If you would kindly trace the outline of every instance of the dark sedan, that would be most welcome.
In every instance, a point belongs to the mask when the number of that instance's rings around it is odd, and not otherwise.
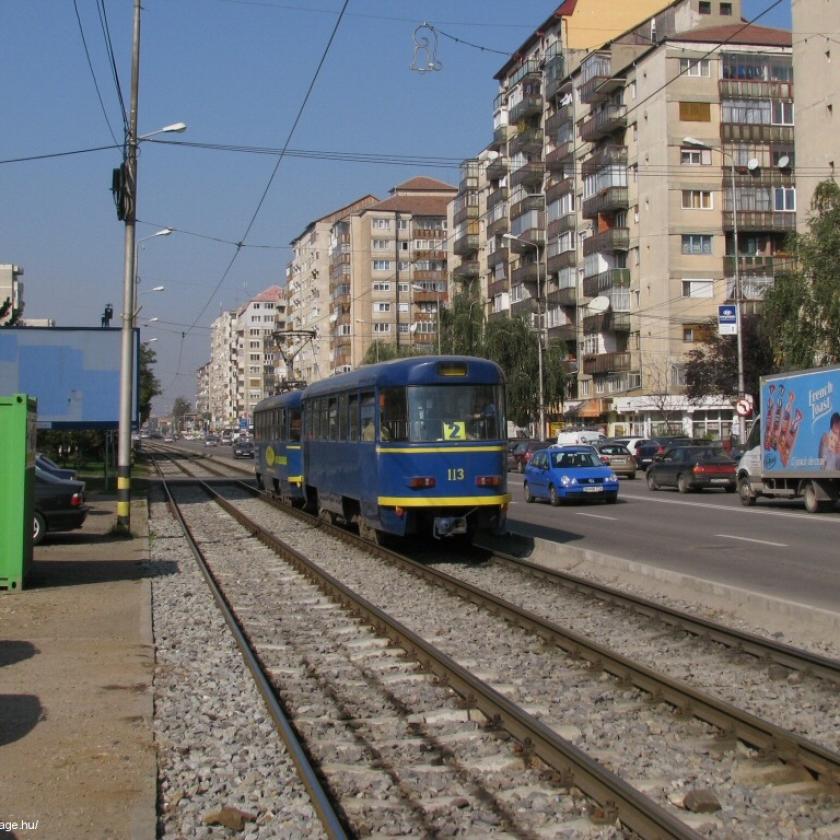
[[[662,456],[667,449],[677,446],[682,446],[693,445],[698,442],[686,436],[671,436],[669,437],[661,437],[650,439],[642,444],[637,445],[635,453],[638,467],[644,470],[650,465],[656,456]]]
[[[72,530],[82,527],[89,509],[84,503],[84,482],[61,479],[36,466],[35,471],[33,544],[38,545],[42,543],[47,533],[51,532]]]
[[[233,444],[232,453],[234,457],[254,458],[254,445],[252,441],[248,439],[244,440],[241,439]]]
[[[737,462],[726,454],[720,447],[708,446],[679,446],[670,448],[662,456],[656,456],[648,468],[646,473],[648,487],[654,491],[666,486],[675,487],[682,493],[711,488],[723,489],[729,492],[735,492]]]

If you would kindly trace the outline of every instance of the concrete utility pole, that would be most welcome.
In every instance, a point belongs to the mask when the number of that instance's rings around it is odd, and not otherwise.
[[[135,249],[135,229],[137,190],[137,121],[139,82],[141,0],[134,0],[131,85],[129,119],[126,142],[126,155],[124,164],[125,190],[124,276],[118,443],[117,494],[117,531],[130,534],[131,468],[131,422],[134,351]]]

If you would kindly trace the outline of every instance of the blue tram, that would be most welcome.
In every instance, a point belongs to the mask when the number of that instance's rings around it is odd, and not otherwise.
[[[302,455],[302,391],[298,390],[271,397],[261,401],[254,409],[254,430],[257,449],[255,464],[257,482],[259,487],[270,492],[288,503],[300,504],[304,501]]]
[[[303,393],[304,433],[304,492],[308,505],[325,518],[339,518],[358,525],[361,535],[377,542],[386,534],[401,536],[424,533],[439,537],[503,529],[510,496],[506,491],[504,374],[494,362],[470,357],[425,356],[401,359],[374,365],[312,384]]]

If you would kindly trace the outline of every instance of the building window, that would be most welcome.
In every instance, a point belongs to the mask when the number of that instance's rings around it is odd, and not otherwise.
[[[338,336],[347,336],[351,335],[351,324],[342,324],[338,326]]]
[[[683,327],[683,341],[686,342],[693,343],[695,340],[693,327]]]
[[[720,16],[732,16],[732,2],[720,2]]]
[[[405,313],[409,311],[409,304],[406,302],[400,302],[398,305],[398,311],[401,313]]]
[[[772,124],[777,125],[794,125],[794,103],[777,100],[772,101]]]
[[[372,229],[377,230],[391,230],[391,219],[375,218],[372,221]]]
[[[795,212],[796,208],[796,195],[795,188],[778,187],[774,189],[774,209],[779,212]]]
[[[372,265],[373,271],[387,271],[391,270],[391,260],[374,260]]]
[[[711,165],[711,150],[695,148],[683,147],[680,151],[680,161],[682,165],[696,166],[703,165]]]
[[[714,295],[714,280],[710,279],[692,279],[682,281],[682,296],[688,298],[712,298]]]
[[[679,120],[686,122],[711,122],[711,107],[710,103],[698,102],[679,102]]]
[[[388,302],[378,302],[373,304],[373,313],[386,313],[390,311],[391,304]]]
[[[679,364],[673,364],[671,367],[671,385],[676,386],[684,386],[687,384],[686,379],[686,369],[685,365]]]
[[[712,5],[711,0],[700,0],[699,5],[699,13],[702,15],[711,15],[712,11]]]
[[[682,190],[682,209],[713,209],[713,200],[711,191],[699,190]]]
[[[712,236],[704,234],[686,234],[681,236],[681,249],[683,254],[690,255],[707,255],[712,253]]]
[[[376,250],[380,250],[388,248],[390,244],[391,244],[389,240],[374,239],[372,242],[372,249]]]
[[[374,282],[373,285],[373,292],[389,292],[391,288],[390,283],[386,282]]]
[[[373,333],[390,333],[391,329],[391,323],[373,323]]]
[[[680,58],[680,71],[682,75],[693,77],[710,77],[710,61],[707,59],[700,59]]]

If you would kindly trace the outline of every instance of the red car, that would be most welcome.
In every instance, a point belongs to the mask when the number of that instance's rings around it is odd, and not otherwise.
[[[523,440],[516,445],[511,453],[509,467],[522,473],[536,451],[546,448],[551,445],[550,442],[535,440]]]

